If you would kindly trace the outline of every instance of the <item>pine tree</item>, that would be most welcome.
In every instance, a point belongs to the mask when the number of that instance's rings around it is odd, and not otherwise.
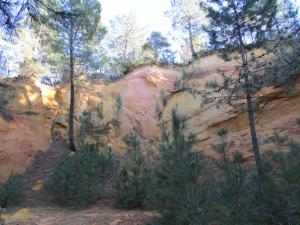
[[[52,0],[50,5],[57,11],[64,12],[59,14],[49,11],[42,16],[41,20],[57,33],[55,37],[58,37],[51,41],[58,41],[52,44],[54,52],[55,51],[63,52],[64,56],[69,59],[69,70],[70,92],[69,126],[68,138],[71,150],[76,151],[76,148],[74,140],[74,121],[75,93],[75,67],[76,63],[80,63],[85,60],[91,51],[94,43],[98,38],[101,28],[99,23],[101,10],[100,3],[95,0],[86,0],[82,1],[78,0]]]
[[[110,54],[124,63],[130,63],[136,60],[140,55],[142,49],[142,45],[144,41],[144,30],[139,24],[139,22],[133,13],[127,14],[117,15],[114,19],[110,21],[110,27],[108,28],[109,32],[107,36],[110,49],[111,53]]]
[[[4,28],[5,32],[10,35],[16,32],[16,28],[20,26],[22,21],[24,20],[25,14],[29,15],[31,18],[35,18],[36,13],[39,6],[39,2],[43,2],[43,0],[35,0],[31,1],[27,0],[25,1],[11,0],[4,0],[0,2],[0,27]]]
[[[127,165],[123,167],[119,175],[117,183],[117,196],[116,205],[121,208],[132,209],[141,207],[145,207],[145,202],[147,193],[147,188],[148,184],[147,181],[148,177],[145,157],[141,147],[140,141],[138,135],[135,133],[133,133],[128,136],[127,141],[128,150],[127,151],[128,158]]]
[[[50,190],[53,194],[54,198],[59,204],[64,205],[69,205],[76,208],[84,207],[92,203],[98,199],[101,195],[102,190],[103,190],[101,173],[103,172],[103,162],[98,150],[98,146],[95,144],[82,144],[80,149],[73,155],[70,154],[70,152],[65,152],[55,168],[49,183],[50,187],[49,191]]]
[[[202,26],[205,20],[205,15],[202,10],[199,6],[199,0],[171,0],[171,9],[166,13],[172,20],[172,24],[175,29],[180,31],[186,34],[188,41],[189,49],[194,60],[198,57],[197,49],[195,45],[195,38],[200,34],[202,30]]]
[[[144,46],[147,46],[154,50],[154,57],[156,61],[162,61],[163,63],[172,64],[174,61],[174,54],[171,50],[170,48],[170,44],[167,39],[167,38],[163,36],[160,32],[155,32],[155,31],[151,33],[150,36]]]
[[[213,149],[217,151],[221,156],[219,160],[215,160],[219,172],[215,173],[216,179],[216,187],[217,199],[216,210],[221,213],[215,217],[222,224],[246,225],[267,224],[295,224],[299,216],[296,197],[299,193],[299,189],[287,182],[285,175],[289,174],[298,178],[299,177],[295,171],[299,165],[299,154],[284,154],[276,155],[273,160],[268,157],[264,157],[264,179],[260,179],[257,174],[252,172],[252,165],[245,162],[243,155],[238,152],[231,154],[229,152],[231,143],[227,138],[227,129],[219,129],[218,134],[220,139],[219,143],[212,145]],[[276,144],[282,144],[287,139],[274,134],[274,140]],[[293,168],[290,172],[288,168]]]
[[[209,0],[206,4],[202,4],[207,11],[207,15],[210,21],[210,25],[207,29],[210,36],[210,46],[214,49],[220,49],[225,59],[228,59],[230,51],[236,50],[239,55],[238,59],[241,59],[240,65],[235,69],[236,77],[222,73],[223,79],[223,83],[210,83],[210,86],[215,89],[219,93],[225,93],[226,97],[223,96],[226,102],[230,104],[240,95],[246,98],[248,115],[254,156],[259,174],[263,174],[263,168],[256,131],[254,109],[253,97],[257,89],[255,81],[256,75],[250,68],[250,64],[247,52],[249,48],[262,46],[269,38],[269,32],[272,28],[277,10],[277,5],[276,1],[270,0],[220,0]]]
[[[278,11],[277,15],[275,19],[275,23],[274,27],[272,31],[272,38],[276,40],[274,45],[266,48],[270,51],[275,55],[275,59],[273,63],[267,67],[266,73],[271,74],[266,82],[271,85],[283,85],[289,88],[293,86],[294,82],[293,81],[296,77],[300,70],[299,62],[300,60],[300,45],[299,43],[300,37],[299,33],[300,29],[300,23],[298,17],[298,9],[294,3],[289,0],[281,0],[278,4]]]
[[[160,212],[163,218],[163,224],[182,225],[210,224],[211,220],[211,211],[213,204],[213,198],[212,189],[208,177],[202,177],[203,169],[203,157],[201,152],[197,152],[192,149],[195,137],[191,134],[187,139],[183,133],[186,118],[179,115],[174,109],[172,112],[172,131],[169,136],[164,125],[162,125],[162,134],[159,146],[159,153],[157,157],[157,162],[154,166],[153,179],[153,183],[151,189],[149,201],[149,205]]]
[[[0,27],[2,27],[7,35],[10,36],[17,33],[17,28],[24,24],[25,21],[29,19],[32,21],[37,22],[33,25],[40,25],[39,22],[40,22],[39,17],[42,12],[51,12],[61,16],[66,15],[65,11],[58,10],[55,6],[52,5],[53,1],[43,0],[25,0],[21,1],[17,0],[2,0],[0,3]]]
[[[11,174],[6,182],[0,185],[0,212],[2,207],[3,208],[14,206],[22,200],[24,193],[24,182],[20,175],[12,174]],[[1,219],[0,217],[0,221],[1,223]]]
[[[246,190],[246,179],[247,171],[244,166],[242,161],[243,157],[241,153],[236,152],[232,160],[228,152],[232,143],[227,140],[228,129],[223,128],[218,131],[218,135],[220,140],[218,144],[212,145],[213,149],[221,155],[221,159],[216,161],[218,167],[221,173],[220,178],[217,179],[218,181],[219,198],[218,200],[220,204],[216,207],[220,207],[221,214],[220,219],[224,224],[229,224],[240,225],[248,223],[247,218],[244,212],[246,207],[247,200],[245,196]]]
[[[116,121],[120,122],[119,121],[120,114],[123,106],[123,101],[121,96],[120,93],[117,93],[116,97],[115,95],[114,104],[114,109],[115,117]]]

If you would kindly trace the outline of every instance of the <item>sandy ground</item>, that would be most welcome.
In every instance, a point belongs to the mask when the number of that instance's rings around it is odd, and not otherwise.
[[[121,210],[114,207],[114,191],[106,187],[107,191],[101,200],[90,208],[79,210],[74,210],[57,206],[53,203],[47,191],[43,191],[44,186],[44,182],[52,173],[63,149],[67,148],[67,145],[63,142],[54,142],[46,153],[42,152],[36,153],[34,162],[23,175],[25,182],[25,190],[24,197],[17,208],[4,210],[2,218],[5,222],[5,225],[141,225],[155,216],[154,213],[140,210]]]
[[[150,212],[138,210],[131,210],[131,211],[115,209],[113,206],[109,206],[102,204],[88,209],[82,210],[73,210],[56,207],[36,207],[19,209],[15,209],[11,210],[3,215],[4,220],[6,225],[141,225],[150,220],[154,217],[154,213]]]

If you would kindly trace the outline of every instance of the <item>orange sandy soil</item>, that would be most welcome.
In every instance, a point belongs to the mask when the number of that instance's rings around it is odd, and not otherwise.
[[[18,209],[14,209],[6,213],[2,216],[5,221],[5,225],[141,225],[150,220],[154,217],[154,213],[145,211],[137,210],[131,210],[131,211],[115,209],[113,206],[106,203],[101,203],[100,205],[94,206],[88,209],[82,210],[72,210],[63,208],[55,207],[37,207]]]

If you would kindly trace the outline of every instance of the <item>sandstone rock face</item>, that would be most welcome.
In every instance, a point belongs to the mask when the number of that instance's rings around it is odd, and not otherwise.
[[[107,85],[100,83],[92,83],[85,80],[79,80],[77,84],[75,108],[75,135],[79,135],[80,117],[85,110],[91,110],[92,124],[107,124],[110,129],[103,134],[99,129],[93,130],[93,134],[88,137],[91,141],[95,141],[97,136],[100,136],[101,143],[105,146],[109,146],[119,153],[125,148],[123,138],[136,127],[139,120],[141,135],[146,139],[153,139],[156,135],[158,131],[157,122],[155,115],[155,104],[160,94],[160,90],[164,89],[166,93],[174,88],[174,82],[180,74],[175,70],[160,68],[153,66],[144,66],[135,70],[129,74],[123,79]],[[0,116],[0,181],[6,179],[11,172],[22,173],[32,161],[34,153],[39,150],[47,150],[52,138],[67,138],[67,129],[69,98],[69,90],[68,85],[64,85],[53,87],[44,85],[34,80],[26,79],[16,81],[0,81],[2,85],[1,97],[7,99],[7,103],[5,107],[9,108],[13,116],[13,120],[6,120]],[[115,126],[113,122],[115,117],[114,100],[117,93],[122,97],[123,105],[120,118],[120,126]],[[103,121],[100,121],[96,109],[101,101],[103,104]]]
[[[180,73],[173,69],[160,68],[156,66],[143,66],[127,74],[125,78],[107,85],[82,82],[77,91],[75,106],[76,104],[75,122],[76,126],[75,131],[75,136],[79,134],[80,121],[80,117],[85,110],[91,110],[91,120],[94,126],[99,124],[99,117],[97,113],[97,108],[101,102],[103,105],[103,118],[100,124],[107,124],[109,128],[108,133],[103,134],[98,126],[94,127],[95,132],[91,136],[98,135],[103,146],[109,146],[118,152],[122,152],[125,147],[123,138],[134,130],[139,130],[139,134],[146,140],[153,140],[159,132],[158,122],[155,111],[155,106],[160,97],[162,90],[167,94],[174,89],[174,82],[180,77]],[[53,130],[56,134],[54,136],[66,137],[67,122],[67,110],[69,102],[67,87],[62,87],[57,93],[57,97],[61,108],[60,113],[56,116]],[[114,122],[116,118],[115,107],[115,99],[118,94],[121,96],[123,104],[120,114],[120,125],[116,126]],[[93,137],[89,138],[93,141]]]
[[[39,88],[35,85],[33,81],[24,81],[20,82],[5,83],[5,87],[1,87],[2,91],[2,97],[4,100],[6,97],[8,102],[6,107],[10,109],[13,117],[11,120],[6,120],[2,117],[0,117],[0,181],[5,179],[12,172],[23,172],[26,167],[30,162],[35,151],[40,150],[46,150],[50,144],[52,120],[54,115],[48,107],[43,104],[41,92]]]
[[[229,140],[234,142],[230,151],[241,151],[247,160],[253,158],[250,132],[247,112],[243,112],[227,105],[218,105],[214,102],[203,106],[200,96],[193,95],[189,92],[180,92],[172,94],[163,112],[163,119],[169,122],[171,110],[176,107],[180,113],[188,116],[186,134],[191,133],[196,134],[196,149],[201,150],[206,154],[212,156],[216,156],[216,154],[212,149],[211,145],[218,142],[217,133],[218,129],[223,128],[227,128],[229,132]],[[256,95],[255,100],[257,107],[255,118],[256,124],[257,134],[262,152],[267,153],[276,150],[276,146],[269,142],[275,131],[280,135],[295,141],[299,140],[300,134],[300,127],[296,122],[300,117],[299,113],[300,107],[300,76],[295,81],[292,91],[290,93],[285,87],[268,87],[264,88]],[[189,68],[192,73],[197,76],[187,81],[186,85],[195,89],[200,90],[204,88],[207,81],[218,79],[218,69],[229,72],[234,71],[234,65],[224,61],[216,56],[208,56],[200,61],[194,68]]]
[[[109,84],[98,82],[90,82],[83,79],[79,79],[76,86],[75,119],[75,136],[79,136],[80,118],[85,110],[89,110],[91,114],[92,129],[88,136],[87,141],[95,141],[99,136],[102,146],[109,146],[118,153],[123,153],[126,146],[124,139],[130,132],[135,131],[148,143],[154,143],[160,132],[158,124],[159,120],[170,121],[171,110],[176,107],[180,114],[184,114],[188,117],[186,134],[195,133],[197,142],[194,149],[204,150],[205,154],[215,156],[210,145],[217,142],[216,133],[219,128],[229,128],[229,137],[233,142],[232,151],[242,151],[248,159],[252,157],[250,138],[247,113],[243,113],[226,105],[216,106],[215,102],[207,105],[201,105],[201,97],[185,91],[177,91],[175,84],[181,77],[183,68],[163,68],[155,66],[142,66],[127,74],[124,78]],[[67,138],[69,95],[68,85],[62,85],[54,87],[47,86],[33,80],[9,81],[0,80],[1,97],[7,99],[7,106],[12,112],[13,120],[6,120],[0,116],[0,181],[8,177],[11,172],[23,172],[32,161],[34,153],[39,150],[47,150],[52,138]],[[257,130],[259,141],[264,152],[275,149],[274,145],[268,142],[274,130],[295,140],[300,138],[300,127],[295,121],[300,118],[300,78],[295,83],[295,89],[289,93],[282,87],[271,87],[265,88],[255,97],[259,107],[256,116]],[[234,69],[234,65],[224,61],[216,56],[209,56],[184,69],[194,75],[184,83],[196,90],[202,90],[208,80],[218,79],[218,68],[229,72]],[[120,115],[120,122],[116,122],[115,107],[115,98],[118,94],[122,97],[123,105]],[[103,118],[99,117],[98,108],[101,101],[103,105]]]

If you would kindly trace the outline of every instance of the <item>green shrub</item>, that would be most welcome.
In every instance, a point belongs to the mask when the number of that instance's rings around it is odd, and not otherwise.
[[[282,167],[278,175],[278,172],[274,174],[274,177],[280,177],[280,184],[278,181],[278,186],[282,189],[281,193],[285,198],[285,211],[285,220],[289,221],[289,224],[294,225],[299,224],[300,218],[300,172],[299,174],[300,168],[300,145],[292,142],[289,145],[290,149],[289,153],[285,154],[281,153],[283,157],[278,157],[281,159],[281,163]]]
[[[300,126],[300,118],[296,120],[296,124]]]
[[[1,115],[3,119],[7,121],[10,121],[14,119],[14,117],[12,111],[5,105],[1,105],[0,103],[0,117]]]
[[[211,218],[210,210],[213,205],[213,193],[209,178],[202,179],[201,176],[203,172],[203,158],[201,152],[196,152],[191,149],[194,142],[194,136],[190,135],[187,139],[183,134],[183,130],[185,126],[185,117],[179,116],[174,109],[172,112],[172,132],[171,137],[166,134],[166,129],[162,125],[162,135],[159,147],[159,153],[157,162],[154,167],[153,182],[149,196],[148,204],[154,209],[159,211],[162,216],[162,224],[183,225],[210,224]]]
[[[216,161],[219,170],[216,185],[217,200],[216,209],[219,213],[215,215],[220,224],[248,225],[267,224],[265,225],[286,224],[291,224],[296,225],[299,220],[299,207],[297,210],[296,202],[299,202],[296,197],[299,192],[295,191],[296,185],[292,188],[287,179],[288,175],[295,175],[300,172],[296,172],[300,167],[296,168],[300,160],[296,160],[295,153],[289,153],[294,156],[277,155],[275,158],[277,162],[269,158],[265,157],[264,162],[264,175],[259,177],[253,165],[245,165],[242,153],[235,153],[232,159],[227,153],[230,146],[226,138],[228,132],[223,129],[224,130],[217,132],[221,140],[219,144],[213,145],[214,149],[223,156],[221,160]],[[287,141],[286,139],[274,134],[273,142],[277,145]],[[288,158],[292,159],[298,163],[289,162]]]
[[[218,134],[220,141],[211,147],[221,156],[218,160],[206,158],[199,152],[193,150],[194,136],[185,137],[184,132],[186,118],[179,115],[173,109],[172,114],[172,129],[169,135],[162,121],[161,138],[159,145],[159,151],[154,161],[149,160],[141,150],[139,139],[135,135],[128,137],[128,153],[130,164],[123,168],[119,176],[117,187],[117,203],[119,207],[126,208],[146,207],[158,211],[162,216],[147,224],[182,225],[206,225],[210,224],[229,225],[299,225],[300,217],[300,146],[294,143],[289,143],[288,139],[275,132],[271,140],[276,146],[278,153],[274,157],[264,156],[264,174],[259,176],[256,171],[255,165],[247,163],[242,153],[238,152],[228,154],[232,143],[227,139],[228,129],[219,129]],[[287,145],[291,146],[288,154],[281,151]]]
[[[81,149],[72,155],[65,152],[55,169],[50,181],[50,189],[53,193],[55,199],[59,204],[72,206],[76,208],[87,206],[99,199],[103,190],[103,178],[107,171],[111,170],[113,162],[111,160],[114,160],[110,155],[109,157],[99,154],[97,145],[93,144],[84,144]]]
[[[23,196],[23,192],[24,184],[22,178],[18,175],[16,175],[12,174],[4,184],[0,186],[0,207],[5,208],[3,207],[15,206],[21,200]]]
[[[227,153],[231,146],[231,142],[227,140],[228,129],[221,129],[217,132],[221,142],[211,145],[221,156],[219,160],[213,160],[205,159],[209,167],[204,166],[203,156],[198,152],[192,151],[193,137],[185,138],[183,132],[185,118],[179,117],[177,113],[173,110],[172,121],[172,133],[171,137],[166,133],[166,129],[162,127],[162,137],[160,142],[158,159],[154,167],[150,191],[147,192],[148,206],[161,214],[162,219],[152,224],[192,225],[205,224],[234,225],[299,225],[300,217],[300,146],[296,144],[290,144],[291,150],[289,154],[282,153],[273,158],[264,157],[264,176],[258,176],[254,165],[246,163],[242,154],[238,152],[231,154]],[[271,139],[277,144],[286,144],[286,139],[276,135],[276,139]],[[215,179],[211,179],[210,172],[214,175]],[[124,173],[124,178],[128,174]]]
[[[102,152],[100,153],[101,169],[100,168],[102,178],[113,178],[113,180],[116,176],[118,165],[118,161],[116,155],[112,150],[111,148],[107,148]]]
[[[127,140],[128,148],[127,154],[128,160],[126,167],[123,167],[119,175],[117,183],[117,194],[116,205],[121,208],[132,209],[145,206],[145,199],[146,199],[149,177],[149,171],[146,165],[145,156],[144,156],[140,146],[140,142],[136,134],[130,134]]]
[[[4,120],[9,121],[13,120],[14,118],[13,113],[10,109],[8,105],[9,101],[13,98],[15,97],[15,89],[9,86],[3,85],[5,86],[0,86],[0,115]]]

